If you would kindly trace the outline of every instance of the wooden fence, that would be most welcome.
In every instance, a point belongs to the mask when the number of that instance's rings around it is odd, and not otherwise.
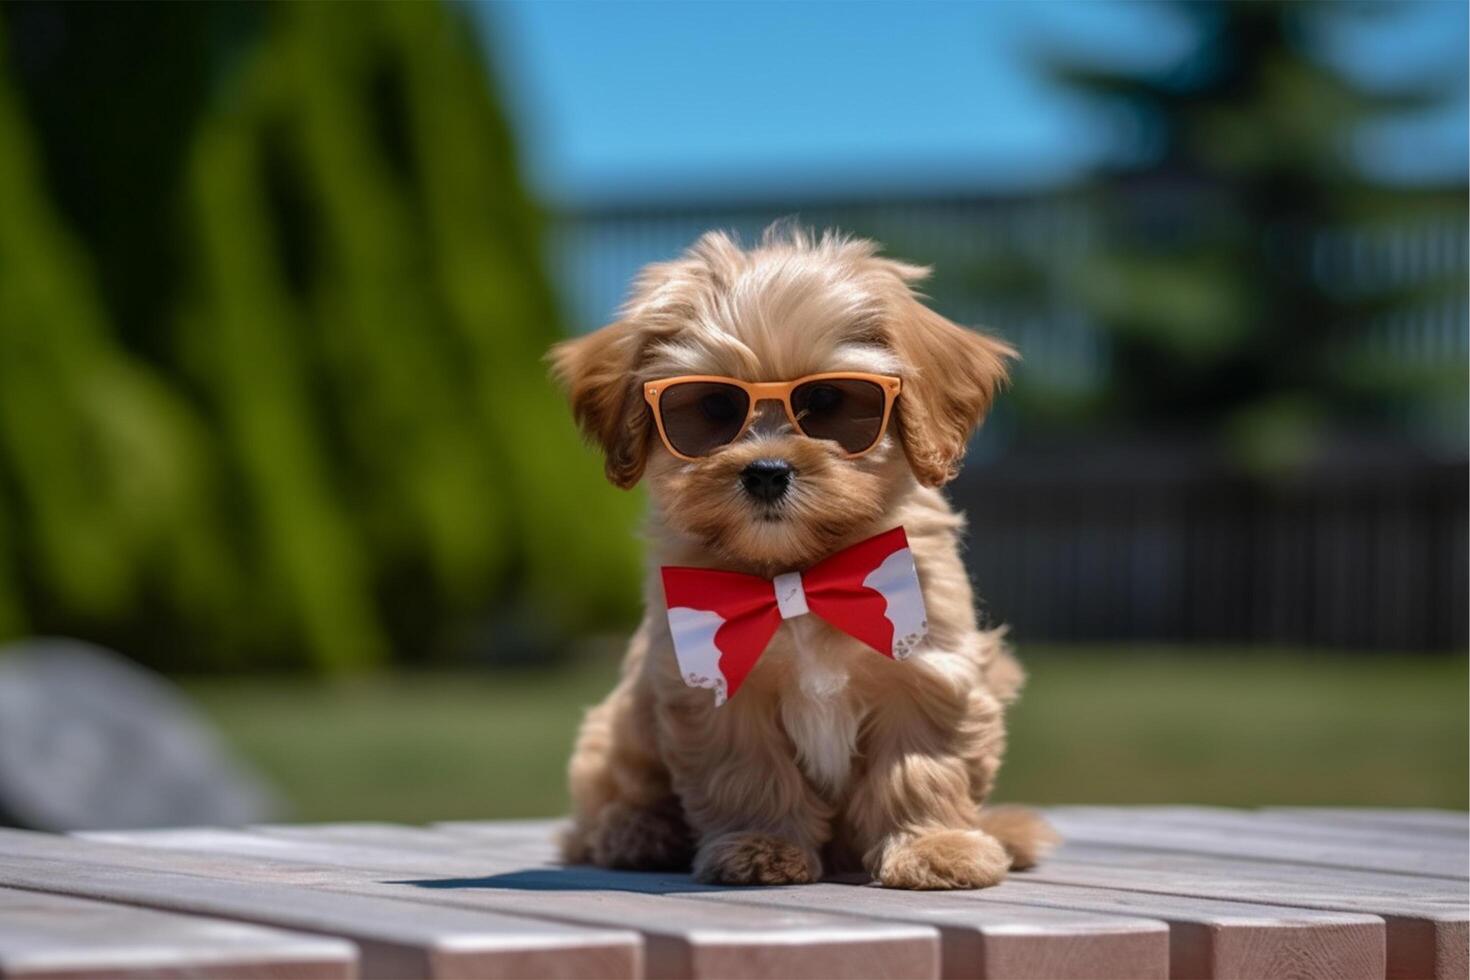
[[[1142,448],[1020,454],[967,470],[951,494],[971,519],[968,563],[990,620],[1009,624],[1022,641],[1220,641],[1388,650],[1460,650],[1467,646],[1467,471],[1463,462],[1407,458],[1403,451],[1359,450],[1275,484],[1234,472],[1201,452],[1166,446]]]

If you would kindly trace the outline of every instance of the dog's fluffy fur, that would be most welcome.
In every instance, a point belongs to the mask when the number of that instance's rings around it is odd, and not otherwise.
[[[607,478],[624,489],[646,477],[651,497],[644,619],[632,641],[617,688],[586,715],[569,768],[575,822],[563,841],[566,861],[618,868],[692,869],[699,880],[737,885],[813,882],[826,873],[863,869],[886,886],[923,889],[982,887],[1034,861],[1054,837],[1041,818],[1017,808],[983,808],[1004,749],[1003,712],[1024,678],[998,632],[979,629],[958,547],[964,524],[937,489],[955,475],[968,440],[1005,380],[1013,349],[993,338],[955,326],[920,303],[911,288],[928,270],[881,257],[871,242],[781,227],[748,251],[720,232],[704,235],[681,259],[645,268],[618,322],[552,350],[553,373],[566,385],[577,422],[605,453]],[[920,577],[930,626],[927,641],[904,663],[888,660],[809,615],[784,623],[735,698],[717,710],[710,691],[685,686],[672,649],[658,570],[663,565],[705,566],[773,577],[900,524],[905,528]],[[764,404],[756,425],[738,442],[693,463],[664,451],[641,393],[643,381],[684,374],[716,374],[766,382],[839,369],[900,375],[904,384],[888,434],[874,451],[849,461],[830,444],[794,432],[777,403]],[[738,474],[752,459],[787,459],[797,471],[790,491],[774,515],[743,492]]]

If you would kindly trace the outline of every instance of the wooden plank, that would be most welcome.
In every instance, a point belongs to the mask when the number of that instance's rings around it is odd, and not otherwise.
[[[997,977],[1044,980],[1071,978],[1162,978],[1168,976],[1169,930],[1165,922],[1134,915],[1107,915],[998,902],[981,905],[960,902],[953,894],[938,892],[904,892],[846,884],[823,883],[795,888],[744,890],[706,896],[712,901],[730,901],[770,907],[840,909],[845,913],[901,922],[923,923],[938,928],[941,939],[941,976],[952,979]],[[570,873],[586,874],[591,869],[576,869]],[[551,869],[555,874],[567,874],[564,869]]]
[[[793,889],[742,889],[733,891],[699,887],[694,895],[768,907],[841,909],[845,913],[931,925],[940,931],[943,977],[1083,978],[1168,976],[1168,928],[1161,920],[997,904],[979,908],[954,903],[949,896],[933,893],[916,894],[824,884]],[[398,853],[417,851],[455,856],[482,867],[481,857],[515,857],[515,868],[528,877],[540,866],[542,887],[552,888],[569,873],[549,867],[556,858],[554,839],[562,821],[518,821],[503,827],[498,823],[462,823],[429,829],[379,824],[266,825],[252,829],[268,835],[298,841],[388,847]],[[687,875],[610,873],[582,867],[575,872],[579,888],[600,881],[605,888],[656,891],[688,890],[692,884]]]
[[[1470,904],[1463,889],[1452,895],[1445,888],[1459,883],[1436,879],[1289,865],[1274,865],[1207,857],[1082,847],[1070,843],[1036,869],[1019,876],[1020,880],[1237,901],[1267,901],[1276,905],[1377,915],[1385,921],[1386,969],[1388,976],[1463,980],[1467,973],[1466,947],[1470,939]]]
[[[444,821],[430,824],[427,829],[450,834],[499,840],[510,838],[539,838],[554,839],[559,832],[570,825],[570,821],[559,818],[481,821]],[[315,826],[361,826],[361,824],[342,824],[332,825],[316,824]]]
[[[571,902],[587,890],[600,889],[656,894],[675,892],[714,904],[752,906],[775,910],[831,909],[866,918],[932,926],[939,930],[941,945],[941,976],[959,978],[987,977],[1040,978],[1167,977],[1169,934],[1164,922],[1127,914],[1106,915],[997,902],[979,906],[943,892],[903,892],[831,882],[780,888],[724,888],[694,884],[686,874],[650,872],[621,872],[585,867],[570,868],[527,862],[491,852],[475,852],[474,862],[482,867],[493,868],[499,881],[559,894]]]
[[[1262,976],[1281,968],[1301,977],[1382,977],[1385,954],[1383,921],[1374,915],[1277,907],[1258,904],[1156,896],[1012,882],[987,891],[921,895],[839,885],[735,891],[698,886],[683,875],[630,875],[585,868],[569,869],[533,865],[464,834],[454,835],[418,829],[335,825],[321,830],[309,827],[272,828],[277,844],[238,840],[234,845],[254,851],[290,843],[302,857],[373,865],[378,870],[426,861],[436,849],[445,867],[461,867],[466,860],[492,875],[482,881],[567,894],[598,888],[681,892],[710,901],[802,907],[825,906],[882,917],[922,917],[933,924],[958,926],[947,944],[946,975],[964,976],[971,963],[1012,976],[976,951],[973,916],[986,915],[998,927],[1011,923],[1035,928],[1047,912],[1070,911],[1169,922],[1173,964],[1188,976]],[[209,838],[178,832],[162,835],[183,846],[212,846]],[[1029,960],[1019,957],[1004,969],[1037,969],[1046,977],[1048,966],[1036,956]],[[1031,943],[1037,951],[1060,948],[1044,938]],[[1099,975],[1100,964],[1094,962],[1090,975]],[[1117,968],[1129,975],[1121,959]]]
[[[1385,952],[1383,921],[1375,915],[1312,911],[1255,904],[1141,895],[1136,893],[1024,883],[1018,878],[983,891],[926,895],[852,886],[813,886],[756,893],[715,893],[715,901],[807,902],[842,902],[842,908],[874,915],[944,915],[944,921],[964,921],[963,908],[1000,909],[1035,924],[1047,911],[1075,911],[1169,923],[1170,976],[1212,977],[1298,976],[1335,980],[1341,977],[1382,977]],[[580,867],[574,871],[546,869],[541,875],[614,876],[610,873]],[[1100,964],[1084,965],[1081,976],[1099,976]],[[1044,965],[1029,976],[1052,976]],[[415,834],[415,846],[425,846],[425,837]],[[991,976],[1014,976],[1006,969]]]
[[[1470,832],[1470,814],[1460,811],[1406,808],[1354,808],[1268,807],[1258,812],[1286,819],[1294,819],[1315,825],[1332,824],[1347,826],[1374,826],[1450,836],[1463,840]]]
[[[1178,896],[1159,896],[1118,889],[1076,887],[1034,882],[1018,876],[984,892],[961,893],[976,901],[1001,900],[1088,911],[1132,914],[1157,917],[1170,924],[1170,977],[1238,977],[1351,978],[1382,978],[1385,973],[1386,951],[1384,922],[1369,914],[1296,909],[1273,905]]]
[[[1066,840],[1147,850],[1220,855],[1242,860],[1310,864],[1351,869],[1376,870],[1457,879],[1470,879],[1470,869],[1453,854],[1431,850],[1398,846],[1369,846],[1343,842],[1284,839],[1269,833],[1145,824],[1129,818],[1125,810],[1114,816],[1076,816],[1060,811],[1048,815]]]
[[[1017,881],[1037,881],[1251,902],[1264,900],[1277,905],[1378,915],[1385,920],[1388,976],[1396,977],[1462,978],[1466,977],[1470,885],[1460,880],[1336,868],[1082,844],[1070,842],[1037,870],[1014,876]],[[491,843],[497,840],[495,823],[458,822],[441,826],[447,832]],[[557,822],[547,820],[538,825],[518,824],[515,837],[548,841]],[[548,842],[538,853],[549,861],[553,852]]]
[[[565,826],[564,821],[511,821],[506,833],[457,833],[436,828],[382,823],[270,824],[252,825],[245,830],[276,838],[387,846],[439,853],[473,850],[522,855],[538,861],[555,859],[559,854],[558,835]]]
[[[938,931],[926,925],[876,921],[795,908],[761,908],[735,904],[715,906],[684,893],[711,889],[680,875],[673,890],[647,893],[603,886],[602,882],[566,880],[564,889],[514,873],[525,869],[524,861],[453,852],[436,855],[415,847],[378,847],[328,841],[315,842],[241,831],[192,829],[84,835],[137,845],[140,856],[173,866],[207,862],[214,869],[254,880],[288,876],[337,895],[383,896],[428,905],[531,915],[561,922],[636,930],[644,936],[646,976],[655,977],[753,977],[810,975],[868,977],[934,977],[939,975]]]
[[[357,977],[357,951],[349,942],[254,926],[42,893],[0,888],[0,976],[12,980],[64,980],[68,978],[137,978],[169,976],[204,978],[302,978],[306,980],[329,980]]]
[[[1208,880],[1236,880],[1257,888],[1266,885],[1285,885],[1298,890],[1325,891],[1334,894],[1359,894],[1372,897],[1431,903],[1444,902],[1461,907],[1470,902],[1470,881],[1366,870],[1240,860],[1225,856],[1165,852],[1071,842],[1067,842],[1045,861],[1044,868],[1050,868],[1060,864],[1089,864],[1108,869],[1137,869],[1174,872]]]
[[[496,821],[486,822],[459,821],[433,824],[426,828],[432,832],[473,840],[481,847],[521,854],[529,859],[552,861],[559,859],[560,851],[557,845],[560,835],[569,824],[562,820],[543,820],[539,821],[518,821],[504,834],[499,832]]]
[[[932,976],[938,974],[938,936],[930,927],[883,924],[801,910],[715,909],[690,899],[683,891],[706,889],[682,875],[670,894],[640,893],[586,881],[574,883],[572,896],[537,881],[494,874],[497,866],[483,857],[454,852],[434,854],[414,844],[412,827],[401,846],[379,847],[340,842],[293,839],[288,827],[277,837],[256,833],[204,830],[108,834],[107,838],[213,854],[242,854],[330,871],[330,887],[354,892],[395,888],[395,895],[417,901],[515,910],[568,922],[613,923],[645,933],[650,976],[738,976],[783,975],[814,971],[863,976]],[[336,827],[337,833],[372,833],[360,825],[355,829]],[[385,875],[397,875],[399,880],[381,881]]]
[[[713,904],[763,908],[763,915],[787,915],[813,908],[839,909],[849,915],[935,927],[941,936],[942,977],[1166,977],[1169,940],[1165,924],[1132,915],[1102,915],[1058,909],[966,904],[942,893],[908,893],[831,884],[771,889],[726,889],[695,883],[685,874],[635,874],[584,868],[549,867],[466,837],[405,827],[338,826],[326,827],[274,827],[271,841],[256,835],[223,835],[219,832],[165,832],[124,835],[153,845],[203,849],[229,848],[244,854],[272,854],[283,860],[320,861],[374,874],[462,874],[467,866],[487,876],[469,884],[489,895],[508,889],[500,898],[526,902],[512,892],[531,893],[531,902],[550,896],[538,910],[574,918],[588,913],[574,907],[592,895],[622,893],[624,906],[635,896],[641,910],[670,912],[666,897],[650,904],[646,899],[674,895],[708,904],[693,921],[728,921],[732,914],[747,915],[755,909],[713,908]],[[544,826],[529,835],[545,842]]]
[[[420,904],[379,897],[330,894],[315,887],[312,870],[267,866],[270,874],[250,873],[256,861],[192,856],[185,860],[162,860],[159,852],[21,831],[0,830],[0,885],[211,916],[345,938],[357,944],[363,977],[448,977],[471,976],[559,977],[635,977],[641,974],[641,943],[633,932],[579,928],[506,914],[423,908]]]
[[[1470,838],[1466,834],[1456,835],[1366,823],[1346,824],[1267,812],[1214,807],[1170,806],[1119,808],[1068,806],[1049,809],[1051,814],[1087,820],[1115,821],[1123,817],[1138,827],[1188,828],[1226,830],[1236,834],[1267,836],[1274,840],[1328,841],[1346,846],[1406,849],[1444,854],[1449,861],[1458,858],[1461,864],[1470,863]]]
[[[932,894],[895,892],[875,887],[809,886],[830,889],[812,895],[814,902],[837,901],[850,911],[907,918],[921,914],[929,921],[973,925],[975,915],[992,919],[1001,930],[985,937],[996,954],[955,952],[953,976],[1120,976],[1229,977],[1286,975],[1325,978],[1382,978],[1385,955],[1382,920],[1370,915],[1326,915],[1261,905],[1168,898],[1144,900],[1136,893],[1030,884],[1014,879],[984,891]],[[1159,948],[1135,942],[1081,955],[1050,933],[1009,956],[997,940],[1011,928],[1029,932],[1051,925],[1047,913],[1071,912],[1154,924],[1168,941]],[[808,888],[761,897],[762,902],[787,902],[805,899]],[[994,972],[966,972],[958,967],[975,962]]]
[[[1272,963],[1291,965],[1299,974],[1325,977],[1382,976],[1384,957],[1383,922],[1372,915],[1313,912],[1222,902],[1153,899],[1153,913],[1136,908],[1143,900],[1135,892],[1104,896],[1093,890],[1033,886],[1018,893],[1010,884],[983,892],[928,896],[922,900],[926,913],[954,921],[957,908],[974,907],[974,896],[983,895],[986,909],[1004,907],[1023,922],[1044,912],[1068,909],[1111,915],[1153,917],[1171,922],[1174,958],[1189,975],[1224,976],[1270,975],[1257,971]],[[274,833],[299,841],[366,841],[396,850],[415,848],[500,861],[509,869],[525,859],[525,841],[538,842],[543,855],[547,851],[545,826],[519,826],[510,850],[523,852],[513,858],[491,829],[474,840],[411,828],[335,826],[320,829],[309,827],[274,828]],[[850,886],[809,886],[801,888],[753,892],[712,891],[702,895],[713,900],[760,901],[773,904],[842,902],[845,909],[869,914],[912,915],[921,896],[874,889],[855,889],[863,905],[854,905]],[[547,882],[572,877],[628,882],[628,877],[590,869],[567,870],[543,868],[540,874]],[[686,876],[662,876],[669,885],[689,884]],[[528,876],[537,873],[527,868],[517,873]]]

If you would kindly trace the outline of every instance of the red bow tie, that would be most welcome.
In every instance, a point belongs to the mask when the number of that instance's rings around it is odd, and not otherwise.
[[[826,558],[804,572],[786,573],[772,580],[735,572],[685,567],[664,567],[662,571],[669,624],[681,673],[688,686],[714,688],[717,706],[734,696],[783,620],[810,612],[882,654],[898,660],[905,659],[927,632],[926,614],[913,559],[901,526],[866,540]]]

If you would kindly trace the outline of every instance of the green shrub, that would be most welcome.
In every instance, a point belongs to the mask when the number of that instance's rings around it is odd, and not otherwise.
[[[0,638],[44,630],[96,638],[161,666],[305,665],[333,670],[404,660],[507,656],[631,614],[638,584],[630,524],[637,501],[605,488],[597,459],[581,447],[540,361],[561,325],[542,266],[539,218],[521,190],[512,140],[462,12],[441,4],[303,5],[252,12],[192,8],[208,58],[116,52],[136,61],[110,94],[91,75],[63,72],[62,90],[6,59],[6,12],[17,12],[13,52],[24,49],[25,7],[0,12]],[[80,5],[53,9],[77,49],[57,56],[82,62],[108,19],[160,17],[158,10]],[[90,160],[98,172],[134,168],[138,201],[105,194],[70,160]],[[178,127],[155,139],[152,118],[171,85],[194,109],[172,113]],[[97,116],[67,119],[66,83]],[[186,72],[166,85],[135,74]],[[148,180],[160,168],[178,180]]]

